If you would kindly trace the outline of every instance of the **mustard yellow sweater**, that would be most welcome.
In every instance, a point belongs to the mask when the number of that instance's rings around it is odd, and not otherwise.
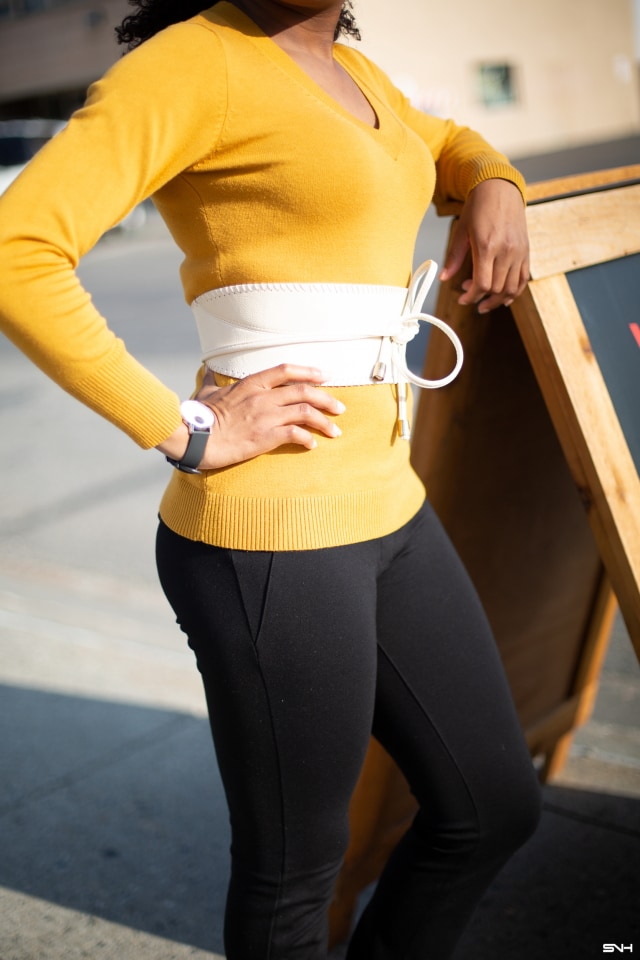
[[[334,56],[366,95],[380,120],[377,129],[360,122],[324,92],[293,60],[230,3],[222,1],[192,20],[171,26],[119,61],[89,92],[87,102],[0,200],[0,322],[5,333],[54,380],[148,449],[165,440],[180,423],[179,398],[139,364],[109,330],[74,274],[79,259],[138,203],[151,195],[185,256],[181,272],[187,302],[215,287],[248,282],[323,282],[407,285],[418,227],[437,186],[437,199],[464,199],[480,181],[498,176],[524,187],[518,173],[475,132],[415,110],[379,69],[354,49],[337,43]],[[425,493],[410,467],[408,442],[397,438],[393,385],[335,388],[348,410],[340,419],[343,436],[334,440],[319,437],[315,451],[287,446],[251,461],[196,477],[173,471],[160,510],[165,523],[186,537],[238,549],[311,549],[373,538],[396,530],[418,510]]]

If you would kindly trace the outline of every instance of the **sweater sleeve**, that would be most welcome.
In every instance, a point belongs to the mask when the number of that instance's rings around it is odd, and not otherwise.
[[[89,91],[86,103],[36,156],[0,200],[0,329],[36,364],[66,390],[119,427],[146,449],[165,440],[180,423],[178,398],[128,353],[124,344],[109,329],[74,273],[79,260],[106,231],[118,223],[133,207],[214,149],[226,111],[226,74],[223,52],[216,33],[196,23],[181,23],[170,27],[118,61]]]
[[[467,127],[457,125],[451,120],[445,120],[426,114],[407,104],[403,119],[428,145],[436,163],[436,187],[433,201],[437,210],[450,201],[464,201],[477,184],[489,179],[502,179],[512,182],[520,192],[524,202],[526,186],[524,179],[518,170],[512,166],[506,156],[493,148],[480,134]]]

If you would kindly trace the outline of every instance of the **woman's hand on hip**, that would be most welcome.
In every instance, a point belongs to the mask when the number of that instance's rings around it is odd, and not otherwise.
[[[461,268],[468,250],[471,249],[473,270],[471,279],[462,283],[463,293],[457,301],[461,304],[478,304],[478,312],[485,313],[502,304],[509,306],[523,291],[529,278],[529,248],[525,210],[520,190],[511,182],[500,179],[489,179],[478,184],[470,193],[462,210],[440,280],[448,280]]]
[[[331,438],[340,437],[341,431],[332,418],[344,412],[344,405],[318,386],[329,378],[317,368],[287,364],[282,364],[221,387],[216,386],[213,374],[207,373],[195,399],[209,406],[216,417],[199,469],[205,470],[217,469],[247,460],[288,444],[293,444],[310,450],[317,446],[316,433]],[[187,429],[184,425],[156,449],[178,460],[184,455],[188,438]]]

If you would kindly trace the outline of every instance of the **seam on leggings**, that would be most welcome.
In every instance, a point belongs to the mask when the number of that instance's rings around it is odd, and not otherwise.
[[[229,549],[228,552],[235,577],[249,634],[254,647],[257,647],[264,619],[271,587],[272,574],[275,552],[259,552],[268,555],[268,566],[264,580],[260,585],[261,597],[260,609],[255,626],[247,604],[247,585],[245,580],[240,574],[236,560],[236,555],[241,552]]]
[[[478,826],[480,826],[480,818],[477,806],[466,780],[456,760],[437,727],[423,706],[420,699],[395,663],[393,659],[379,643],[377,645],[379,652],[383,655],[394,671],[396,675],[407,690],[427,722],[436,735],[443,748],[457,772],[466,792],[474,812]],[[479,843],[479,839],[473,852],[476,852]]]
[[[283,783],[281,758],[274,719],[270,694],[261,662],[260,653],[254,644],[255,657],[266,699],[277,767],[280,798],[280,824],[282,857],[281,855],[280,874],[273,916],[270,924],[267,960],[272,956],[274,935],[282,896],[287,852],[286,847],[285,814],[284,788]],[[272,557],[270,568],[270,576],[273,569],[274,557]]]
[[[378,642],[377,646],[379,651],[385,658],[418,707],[421,713],[437,737],[457,772],[466,792],[472,807],[479,827],[480,821],[478,810],[466,780],[461,771],[459,766],[445,742],[437,727],[421,703],[420,699],[395,663],[390,655],[384,649]],[[413,947],[420,932],[419,924],[411,936],[406,950],[403,955],[403,959],[410,958]],[[479,837],[473,851],[469,855],[468,860],[471,860],[477,851],[480,842]]]
[[[260,618],[258,622],[258,628],[256,631],[256,637],[255,644],[257,648],[262,630],[262,626],[267,610],[267,606],[271,592],[271,588],[273,569],[273,565],[275,561],[275,553],[272,553],[269,562],[269,568],[267,572],[267,578],[264,587],[264,592],[262,595],[262,605],[260,609]]]
[[[267,574],[264,587],[259,620],[256,632],[254,644],[257,650],[259,644],[262,628],[265,619],[267,607],[269,600],[272,587],[273,573],[273,569],[275,561],[275,552],[271,552]]]

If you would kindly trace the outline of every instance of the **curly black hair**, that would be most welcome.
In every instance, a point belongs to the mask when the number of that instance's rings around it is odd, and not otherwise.
[[[171,24],[189,19],[213,5],[202,0],[128,0],[129,4],[138,10],[134,13],[126,16],[120,25],[115,28],[118,43],[126,44],[128,49],[132,49],[151,37],[156,33]],[[360,41],[361,36],[352,11],[352,0],[344,0],[335,35],[336,40],[341,35],[350,36]]]

